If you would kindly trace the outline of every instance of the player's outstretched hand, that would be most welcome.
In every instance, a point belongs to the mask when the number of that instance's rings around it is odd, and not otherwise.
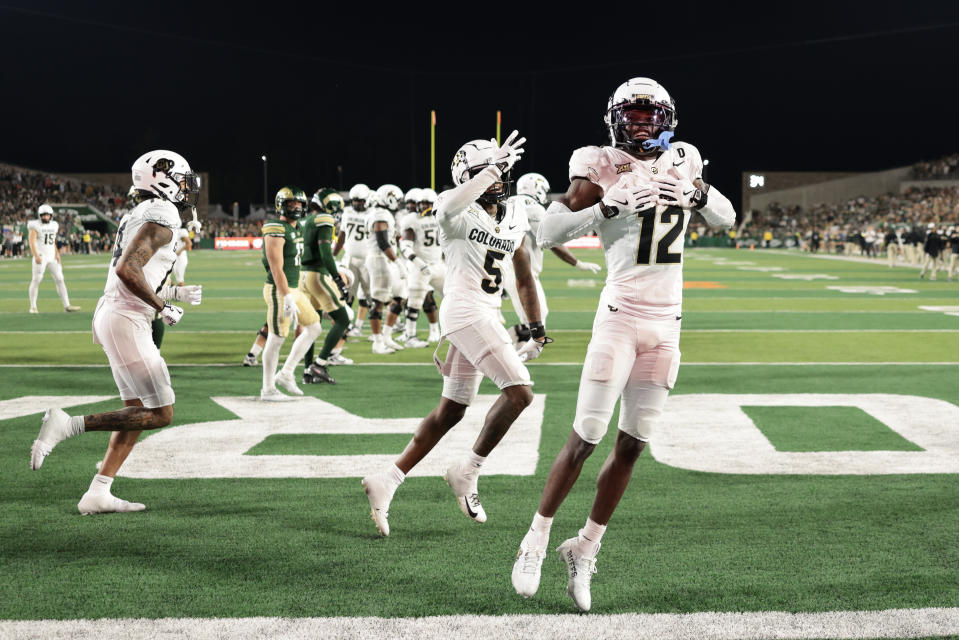
[[[297,323],[299,310],[293,293],[289,293],[284,296],[283,309],[284,316],[290,319],[291,325],[295,325]]]
[[[577,261],[574,266],[577,269],[585,271],[588,271],[593,274],[599,273],[603,269],[599,264],[595,263],[581,261]]]
[[[169,303],[165,303],[163,308],[160,312],[160,316],[164,323],[169,326],[173,326],[177,324],[184,315],[184,310],[178,306],[172,305]]]
[[[520,348],[517,352],[522,362],[527,362],[537,358],[542,352],[546,345],[553,342],[552,338],[545,337],[541,340],[531,338],[524,344]]]
[[[513,130],[512,132],[494,154],[493,163],[504,173],[510,170],[521,157],[524,152],[522,146],[526,141],[525,137],[518,138],[519,134],[517,130]],[[495,139],[490,140],[494,145],[497,144]]]
[[[635,176],[625,174],[616,184],[607,191],[602,199],[602,203],[605,208],[604,215],[608,218],[628,214],[655,206],[659,195],[659,190],[656,184],[640,184]]]
[[[667,175],[658,175],[653,177],[653,183],[656,184],[660,193],[657,203],[668,206],[677,206],[683,209],[690,209],[699,205],[703,194],[687,177],[677,178]]]
[[[188,302],[193,306],[200,305],[202,301],[202,285],[186,285],[174,287],[174,300]]]

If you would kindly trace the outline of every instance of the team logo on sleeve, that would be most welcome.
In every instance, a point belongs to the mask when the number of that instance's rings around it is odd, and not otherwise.
[[[621,174],[629,172],[632,172],[631,163],[626,163],[622,164],[615,164],[616,170],[616,175]]]

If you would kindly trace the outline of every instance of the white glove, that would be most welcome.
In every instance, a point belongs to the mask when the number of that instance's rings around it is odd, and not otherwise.
[[[524,152],[522,146],[526,141],[525,137],[516,139],[519,135],[517,130],[513,130],[512,132],[494,154],[493,159],[493,164],[499,168],[504,174],[511,169],[514,165],[521,157]],[[490,140],[495,146],[496,142],[495,138]]]
[[[620,215],[625,215],[656,206],[659,193],[659,188],[653,184],[638,184],[638,178],[628,174],[622,177],[616,184],[608,190],[601,201],[606,208],[605,217],[610,218]]]
[[[202,224],[198,221],[196,207],[192,207],[192,220],[187,222],[186,227],[188,231],[192,231],[196,234],[199,234],[202,228]]]
[[[289,293],[284,296],[283,309],[284,316],[290,319],[291,325],[295,325],[298,320],[298,313],[299,313],[295,297],[293,293]]]
[[[425,262],[422,258],[416,257],[412,262],[413,265],[418,268],[421,274],[425,278],[429,278],[431,275],[431,270],[429,264]]]
[[[183,286],[175,286],[165,287],[157,294],[161,298],[187,302],[195,306],[201,304],[202,298],[202,285],[187,285]]]
[[[173,326],[177,324],[184,314],[183,309],[177,306],[165,303],[163,308],[160,312],[160,316],[164,323],[169,326]]]
[[[677,178],[667,175],[657,175],[653,179],[660,193],[657,203],[668,206],[676,206],[683,209],[690,209],[696,207],[701,202],[702,192],[687,178]]]
[[[548,339],[541,341],[531,338],[519,348],[517,352],[522,362],[526,362],[534,359],[538,357],[547,343],[552,341]]]
[[[577,269],[590,272],[593,274],[599,273],[603,268],[598,264],[589,262],[577,261],[574,266]]]

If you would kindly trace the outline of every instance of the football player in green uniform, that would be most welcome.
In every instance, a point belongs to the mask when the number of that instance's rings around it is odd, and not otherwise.
[[[326,313],[334,322],[315,361],[311,357],[312,346],[308,352],[303,383],[336,383],[327,370],[330,356],[348,327],[349,319],[344,302],[348,294],[348,289],[339,273],[332,254],[333,233],[337,214],[343,210],[344,200],[334,189],[324,188],[314,193],[309,206],[310,213],[302,225],[304,247],[299,285],[300,290],[304,292],[315,310]]]
[[[307,298],[298,288],[303,247],[301,231],[297,226],[300,217],[306,213],[309,201],[301,188],[284,187],[276,193],[275,206],[278,218],[266,221],[262,226],[263,244],[263,263],[267,275],[263,293],[267,308],[268,335],[263,353],[263,385],[261,391],[261,401],[283,401],[293,399],[279,392],[274,384],[278,383],[293,395],[302,396],[303,392],[297,387],[293,374],[297,362],[301,360],[309,347],[321,333],[321,327],[318,315]],[[281,371],[276,373],[280,349],[292,325],[301,324],[302,332],[293,343],[290,353]]]

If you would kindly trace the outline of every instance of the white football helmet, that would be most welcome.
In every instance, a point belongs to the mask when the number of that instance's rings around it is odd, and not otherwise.
[[[657,139],[663,131],[674,131],[678,123],[675,104],[668,92],[655,81],[649,78],[637,77],[629,80],[618,87],[609,99],[607,110],[604,120],[609,133],[611,145],[639,155],[655,153],[658,147],[642,144],[648,141]],[[634,135],[627,131],[628,126],[645,128]]]
[[[351,188],[348,195],[348,198],[352,207],[357,211],[364,211],[369,205],[369,200],[372,192],[366,184],[358,183]]]
[[[391,184],[384,184],[377,189],[376,193],[379,200],[385,208],[394,213],[398,210],[403,199],[404,195],[401,189],[395,185]]]
[[[492,165],[494,155],[498,149],[495,141],[485,140],[472,140],[461,146],[454,156],[451,166],[451,173],[454,184],[458,186],[466,182],[488,166]],[[509,194],[509,178],[494,183],[478,200],[487,204],[492,204],[504,200]]]
[[[526,195],[534,198],[537,202],[545,207],[549,202],[549,196],[550,186],[545,177],[537,173],[526,173],[517,180],[517,193],[521,195]]]
[[[39,206],[37,213],[39,218],[43,221],[43,216],[46,215],[50,216],[50,218],[43,222],[48,222],[53,219],[54,212],[53,208],[48,204],[43,204]]]
[[[437,196],[436,192],[431,188],[424,188],[420,190],[419,210],[424,211],[434,206]]]
[[[409,211],[416,211],[418,207],[418,204],[421,198],[421,189],[417,188],[411,188],[406,194],[404,198],[404,203]]]
[[[179,154],[166,150],[156,150],[144,154],[134,162],[131,169],[133,186],[140,190],[152,193],[176,205],[180,208],[195,207],[198,200],[200,188],[200,179],[191,169],[186,160]]]

